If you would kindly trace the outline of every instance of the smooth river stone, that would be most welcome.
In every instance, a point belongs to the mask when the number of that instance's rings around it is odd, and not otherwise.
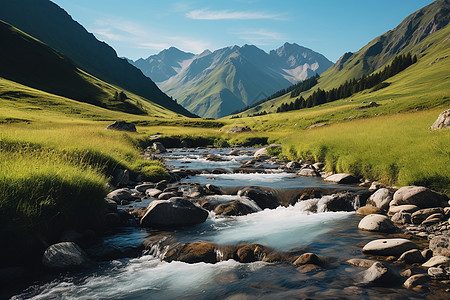
[[[373,214],[365,216],[358,224],[358,229],[370,231],[383,232],[387,233],[395,231],[396,228],[391,220],[386,216],[378,214]]]
[[[355,177],[349,174],[343,173],[337,173],[339,174],[334,174],[324,179],[326,181],[332,182],[340,184],[346,184],[357,183],[358,181]]]
[[[421,265],[424,267],[435,267],[441,265],[450,265],[450,259],[449,257],[441,256],[433,256],[433,257],[423,264]]]
[[[415,205],[399,205],[397,206],[391,206],[389,207],[388,216],[393,216],[395,213],[403,211],[403,212],[412,213],[420,209],[419,208],[419,207]]]
[[[362,250],[364,254],[368,254],[386,256],[394,256],[398,257],[406,251],[420,248],[416,244],[406,239],[398,238],[392,239],[380,239],[372,241],[365,245]]]

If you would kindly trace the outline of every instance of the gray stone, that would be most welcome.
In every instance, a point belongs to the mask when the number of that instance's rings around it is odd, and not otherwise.
[[[375,262],[372,266],[362,273],[362,279],[361,283],[369,285],[378,286],[383,286],[381,287],[396,285],[399,281],[399,277],[391,270],[386,266],[380,262]]]
[[[337,173],[339,174],[334,174],[325,178],[324,180],[327,181],[336,183],[341,184],[348,184],[357,183],[358,181],[354,176],[349,174],[343,173]]]
[[[217,206],[214,211],[217,215],[232,216],[240,216],[249,214],[255,212],[255,210],[251,207],[243,203],[238,200],[234,200],[234,201],[226,203],[223,203]]]
[[[353,258],[355,259],[350,259],[345,262],[355,267],[362,268],[369,268],[377,261],[367,259],[363,259]]]
[[[140,222],[143,227],[177,227],[193,225],[203,223],[207,219],[208,215],[207,211],[194,205],[194,204],[187,200],[179,197],[175,197],[168,200],[158,200],[152,201],[148,207],[144,216],[142,217]]]
[[[173,197],[177,197],[177,193],[171,192],[164,192],[160,194],[159,193],[158,199],[161,200],[167,200]]]
[[[419,208],[419,207],[415,205],[401,205],[397,206],[390,206],[388,212],[388,216],[393,216],[395,213],[400,212],[412,213],[420,209]]]
[[[136,190],[141,193],[145,193],[147,189],[149,189],[154,188],[155,184],[153,183],[145,183],[135,186],[135,190]]]
[[[424,187],[418,186],[406,186],[401,188],[394,193],[393,200],[390,205],[400,205],[407,204],[416,205],[420,208],[427,208],[445,206],[445,202],[448,200],[446,196],[442,194],[436,192]]]
[[[450,257],[450,237],[447,235],[439,235],[432,238],[429,243],[429,247],[435,256],[443,256]]]
[[[267,149],[268,148],[264,148],[260,149],[254,153],[254,158],[257,159],[266,159],[270,157],[268,154]]]
[[[375,181],[373,182],[372,183],[369,188],[370,191],[374,191],[379,189],[383,187],[383,185]]]
[[[117,203],[122,203],[120,202],[124,200],[127,201],[132,201],[136,200],[136,198],[133,194],[131,190],[127,188],[120,188],[122,189],[117,189],[109,193],[106,197],[106,199],[112,200],[116,202]]]
[[[161,190],[153,188],[152,188],[145,190],[145,194],[149,197],[153,198],[157,198],[162,192]]]
[[[392,239],[382,239],[374,240],[366,244],[362,249],[363,253],[367,254],[387,256],[393,256],[398,257],[406,251],[420,248],[416,244],[406,239],[400,238],[394,238]]]
[[[445,256],[433,256],[433,257],[423,264],[422,265],[423,267],[427,267],[427,268],[431,267],[435,267],[440,265],[449,266],[450,264],[450,258]]]
[[[42,262],[45,267],[53,269],[62,269],[76,267],[85,267],[90,264],[90,260],[86,254],[78,245],[73,242],[63,242],[54,244],[47,248],[44,253],[42,258]]]
[[[156,153],[166,153],[167,151],[163,144],[159,142],[154,142],[152,145],[152,150]]]
[[[118,187],[123,187],[128,185],[130,181],[130,174],[129,170],[125,169],[125,170],[119,168],[115,170],[111,182],[112,185]]]
[[[421,209],[413,213],[412,214],[411,219],[412,223],[416,224],[420,224],[430,216],[436,213],[440,213],[443,214],[443,208],[439,207],[434,207],[436,208],[431,208]]]
[[[450,125],[450,109],[449,109],[439,114],[439,115],[437,119],[429,128],[431,130],[444,129],[449,127]]]
[[[386,188],[380,188],[374,193],[369,197],[369,199],[368,203],[372,203],[377,207],[387,210],[389,209],[389,204],[392,200],[393,193]]]
[[[262,189],[250,187],[246,187],[238,191],[237,195],[247,197],[252,200],[255,201],[260,208],[263,209],[269,208],[270,209],[274,209],[279,206],[279,203],[277,199],[270,193],[263,191]]]
[[[437,267],[432,267],[427,270],[429,276],[434,279],[448,279],[448,276],[444,269]]]
[[[399,257],[399,261],[402,261],[408,264],[418,263],[422,263],[424,262],[424,258],[422,255],[421,251],[417,249],[413,249],[405,252]]]
[[[315,170],[308,168],[304,168],[297,172],[297,175],[301,176],[310,177],[320,177],[320,173]]]
[[[314,163],[313,166],[316,170],[322,170],[325,166],[325,164],[320,162],[316,162],[318,163]]]
[[[411,213],[403,212],[405,211],[401,211],[396,213],[391,217],[391,221],[397,224],[410,224],[411,222]]]
[[[358,224],[358,229],[370,231],[382,232],[389,233],[395,231],[395,227],[391,220],[386,216],[378,214],[373,214],[365,216]]]
[[[373,206],[363,206],[357,209],[356,214],[365,216],[373,214],[378,214],[382,215],[386,213],[385,212],[383,209]]]
[[[227,131],[227,133],[238,133],[252,131],[250,130],[252,129],[247,126],[244,127],[236,126]]]
[[[132,132],[136,132],[136,128],[134,124],[126,122],[127,121],[115,121],[114,123],[107,126],[106,129],[111,130],[111,129],[116,130],[127,131]]]
[[[426,274],[415,274],[417,275],[413,275],[406,280],[403,285],[405,288],[410,289],[411,289],[417,286],[417,285],[421,285],[429,281],[430,281],[430,277]]]

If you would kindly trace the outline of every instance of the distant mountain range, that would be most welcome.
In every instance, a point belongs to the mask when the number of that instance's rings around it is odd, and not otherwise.
[[[72,19],[70,15],[56,4],[48,0],[1,0],[0,5],[0,19],[8,23],[39,40],[68,58],[75,66],[105,82],[115,85],[168,109],[183,115],[191,117],[195,116],[175,102],[158,88],[152,80],[142,74],[140,70],[130,64],[127,60],[119,58],[114,49],[105,43],[98,40],[81,25]]]
[[[274,92],[316,74],[320,74],[329,68],[332,64],[326,57],[310,49],[294,44],[286,43],[279,48],[268,53],[252,45],[232,46],[217,50],[213,52],[207,50],[197,55],[185,52],[173,47],[145,59],[140,59],[130,62],[137,67],[147,76],[154,80],[161,89],[176,100],[188,110],[200,116],[216,118],[228,115],[234,111],[243,108],[268,96]]]

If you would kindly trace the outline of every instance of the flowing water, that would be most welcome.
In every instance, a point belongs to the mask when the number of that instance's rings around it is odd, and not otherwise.
[[[278,251],[312,252],[327,257],[329,264],[328,268],[311,272],[305,272],[290,264],[258,262],[244,264],[233,260],[223,261],[215,264],[203,263],[190,264],[176,261],[170,262],[161,261],[159,257],[161,249],[156,248],[136,258],[126,258],[102,262],[89,270],[61,274],[51,280],[38,281],[14,298],[51,299],[191,299],[239,299],[318,298],[322,299],[337,298],[361,299],[384,298],[396,299],[415,298],[420,299],[423,294],[398,288],[387,289],[363,287],[356,284],[361,270],[343,263],[350,258],[364,258],[360,248],[367,242],[380,236],[357,230],[359,219],[353,212],[326,212],[323,208],[328,196],[299,202],[293,206],[261,210],[252,200],[235,195],[210,196],[209,200],[221,203],[239,200],[251,206],[255,212],[246,216],[220,217],[211,213],[205,223],[163,233],[178,242],[210,241],[222,245],[230,245],[242,243],[258,243]],[[289,173],[274,172],[269,174],[240,174],[202,175],[183,180],[188,182],[213,183],[219,186],[242,186],[251,185],[281,188],[316,187],[337,187],[320,179],[302,178]],[[167,163],[177,168],[184,165],[192,169],[205,169],[226,168],[231,171],[251,156],[222,156],[227,161],[211,162],[204,159],[209,150],[174,151],[165,157]],[[140,245],[149,237],[159,235],[159,231],[133,227],[119,228],[104,238],[100,244],[88,250],[89,254],[101,248],[114,247],[118,249]],[[134,205],[144,207],[152,200],[147,200]],[[228,153],[228,149],[213,151],[218,155]],[[311,206],[315,206],[317,213],[309,212]]]

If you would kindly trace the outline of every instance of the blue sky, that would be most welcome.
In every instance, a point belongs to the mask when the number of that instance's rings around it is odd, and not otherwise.
[[[264,0],[203,0],[181,1],[159,0],[51,0],[67,11],[71,16],[99,39],[106,42],[116,50],[119,56],[135,59],[149,56],[171,46],[190,52],[199,53],[206,49],[213,50],[232,45],[254,44],[266,51],[278,48],[286,42],[294,42],[323,54],[330,60],[335,61],[345,52],[358,50],[375,37],[395,27],[409,14],[433,2],[429,0],[324,0],[278,0],[274,1]]]

